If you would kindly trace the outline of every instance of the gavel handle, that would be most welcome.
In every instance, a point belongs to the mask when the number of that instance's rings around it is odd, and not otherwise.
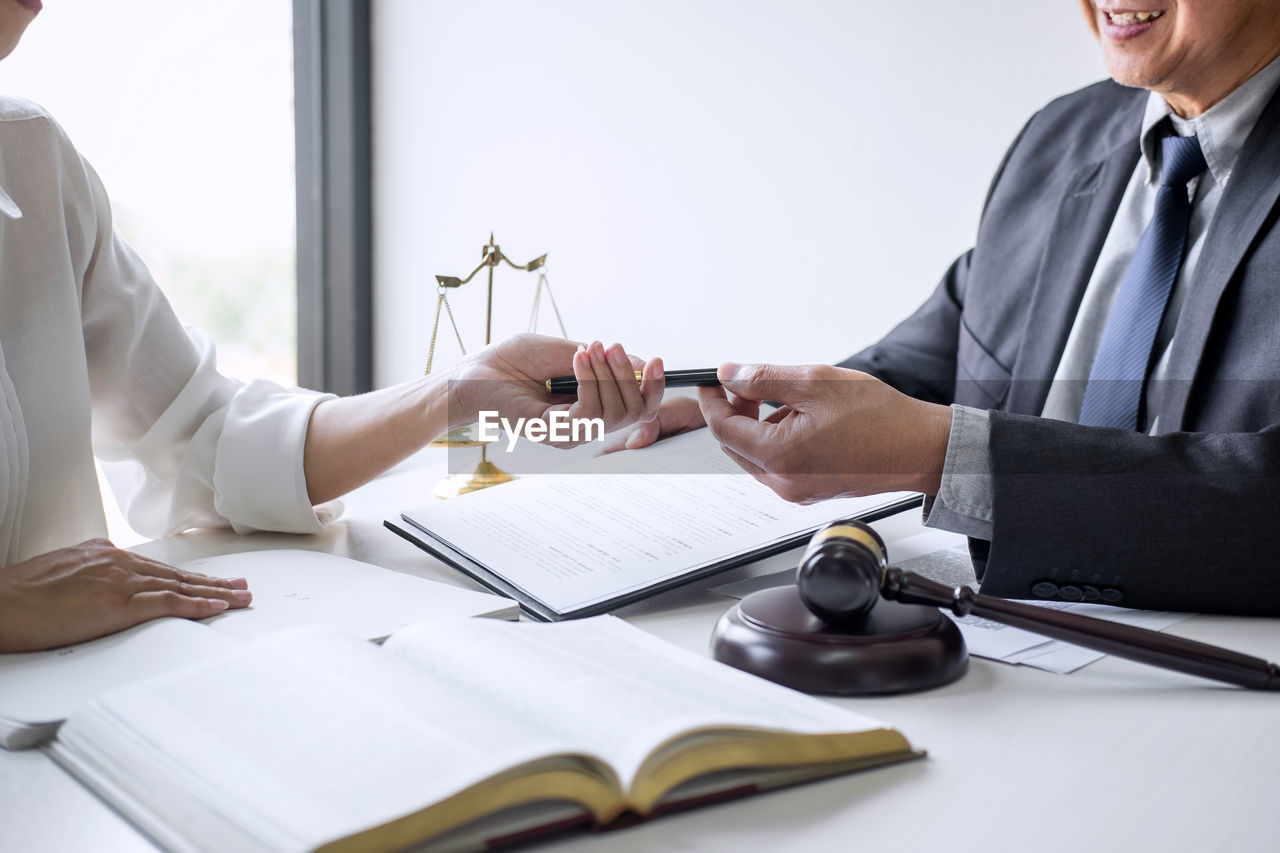
[[[978,593],[966,586],[950,587],[900,569],[892,568],[887,571],[881,592],[885,598],[901,602],[942,607],[960,616],[973,615],[1095,650],[1147,664],[1257,690],[1280,690],[1280,665],[1218,647],[1149,630],[1073,613],[1058,611]]]

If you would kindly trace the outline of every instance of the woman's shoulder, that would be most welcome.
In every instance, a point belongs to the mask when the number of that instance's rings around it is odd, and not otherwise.
[[[0,95],[0,122],[17,122],[35,120],[41,120],[52,124],[55,123],[53,118],[45,108],[34,102],[20,97],[5,95]]]
[[[35,151],[44,151],[48,153],[73,151],[74,147],[57,121],[44,107],[32,101],[14,96],[0,95],[0,138],[5,144],[4,149],[26,151],[28,156]]]
[[[80,159],[79,154],[64,130],[52,115],[41,105],[23,98],[0,94],[0,159],[10,163],[12,157],[19,156],[30,168],[42,163],[53,164],[77,163]]]
[[[23,194],[23,187],[40,189],[27,195],[31,198],[53,199],[60,197],[64,205],[78,206],[92,197],[92,181],[87,167],[64,130],[48,111],[37,103],[22,98],[0,95],[0,176],[4,183],[3,189],[11,196]]]

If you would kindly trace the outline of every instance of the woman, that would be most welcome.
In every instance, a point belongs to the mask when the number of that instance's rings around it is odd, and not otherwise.
[[[211,578],[173,568],[114,548],[108,541],[92,457],[133,463],[133,482],[113,482],[134,528],[156,537],[201,525],[305,533],[320,531],[325,519],[313,508],[371,479],[452,427],[472,423],[479,409],[497,410],[509,417],[544,417],[551,408],[568,409],[572,417],[603,418],[610,429],[655,417],[663,386],[661,362],[632,360],[619,345],[583,347],[553,338],[524,336],[487,348],[449,371],[353,398],[338,398],[257,381],[245,385],[218,374],[211,344],[183,329],[140,259],[113,233],[109,203],[101,183],[55,122],[34,103],[0,97],[0,565],[0,652],[47,648],[101,636],[159,616],[202,618],[250,603],[245,581]],[[0,0],[0,59],[8,55],[41,7],[40,0]],[[546,395],[542,380],[572,371],[583,389],[571,407]],[[645,378],[638,388],[633,371],[643,368]]]

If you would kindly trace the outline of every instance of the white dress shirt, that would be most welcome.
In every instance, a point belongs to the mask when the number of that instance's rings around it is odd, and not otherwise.
[[[131,525],[146,536],[161,536],[199,525],[314,533],[323,523],[307,498],[302,461],[304,441],[311,411],[324,396],[259,381],[244,385],[217,373],[213,346],[202,335],[181,325],[143,263],[113,232],[109,200],[98,178],[46,111],[28,101],[0,97],[0,559],[6,565],[107,533],[93,457],[98,455]]]
[[[1071,422],[1078,420],[1085,387],[1113,301],[1153,212],[1161,174],[1158,125],[1168,117],[1177,135],[1197,137],[1209,168],[1187,188],[1192,201],[1186,251],[1155,342],[1157,358],[1151,377],[1156,380],[1194,378],[1168,376],[1168,357],[1181,304],[1189,287],[1193,287],[1198,258],[1222,194],[1249,133],[1280,83],[1280,60],[1276,59],[1200,116],[1185,120],[1174,114],[1163,97],[1153,91],[1149,96],[1138,140],[1142,153],[1122,198],[1084,294],[1041,415]],[[939,495],[926,505],[926,525],[990,540],[993,522],[993,489],[989,451],[989,416],[985,410],[952,405],[953,417]],[[1148,382],[1146,409],[1154,411],[1161,381]],[[1153,435],[1161,427],[1156,421],[1144,426]]]

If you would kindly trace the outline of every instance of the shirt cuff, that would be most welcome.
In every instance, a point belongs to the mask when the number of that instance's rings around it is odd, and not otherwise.
[[[321,401],[334,397],[297,389],[287,389],[259,379],[239,390],[229,405],[225,423],[218,441],[214,473],[215,507],[218,513],[230,521],[238,533],[261,530],[295,533],[319,532],[337,507],[324,506],[319,513],[312,507],[307,490],[303,460],[306,436],[312,411]]]
[[[951,425],[939,492],[933,500],[925,500],[925,525],[982,539],[991,540],[993,525],[993,481],[989,448],[990,430],[988,411],[953,404]]]

